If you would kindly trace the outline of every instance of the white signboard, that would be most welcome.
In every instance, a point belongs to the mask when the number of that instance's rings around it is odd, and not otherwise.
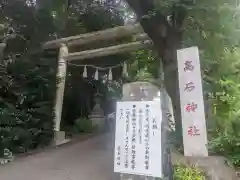
[[[162,162],[161,139],[161,131],[162,115],[160,101],[134,101],[130,102],[118,102],[117,105],[116,121],[115,144],[115,151],[114,172],[129,174],[134,174],[155,177],[162,177]]]
[[[182,49],[177,51],[178,65],[179,81],[179,85],[181,105],[181,109],[183,132],[184,154],[186,156],[208,156],[207,143],[206,123],[205,118],[203,97],[202,86],[201,74],[200,67],[199,52],[197,47],[192,47],[190,48]]]

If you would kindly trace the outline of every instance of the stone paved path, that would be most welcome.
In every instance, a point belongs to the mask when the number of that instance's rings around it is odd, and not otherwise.
[[[17,159],[13,162],[4,166],[0,166],[0,180],[115,180],[116,176],[113,172],[113,154],[112,146],[107,145],[106,142],[111,140],[105,136],[98,136],[85,141],[75,143],[70,145],[66,145],[59,148],[55,149],[48,150],[44,152],[26,157]]]

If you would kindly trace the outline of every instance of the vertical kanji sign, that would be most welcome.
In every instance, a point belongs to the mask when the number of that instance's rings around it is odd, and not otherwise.
[[[202,81],[200,67],[199,52],[197,47],[189,47],[191,48],[182,49],[177,51],[178,64],[179,82],[179,86],[181,106],[181,111],[183,132],[184,154],[186,156],[208,156],[207,144],[207,140],[206,125],[204,107],[202,87]]]
[[[162,114],[161,109],[161,105],[159,101],[128,101],[124,102],[118,102],[117,105],[116,121],[115,144],[115,152],[114,171],[119,173],[141,175],[145,176],[158,177],[162,178],[162,155],[161,134]]]

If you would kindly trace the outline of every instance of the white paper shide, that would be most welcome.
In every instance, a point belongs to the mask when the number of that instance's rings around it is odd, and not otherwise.
[[[179,86],[181,106],[181,110],[183,131],[184,155],[187,156],[208,156],[207,144],[207,140],[206,125],[204,107],[202,87],[202,81],[200,67],[199,53],[197,47],[192,47],[190,48],[182,49],[177,51],[178,64],[179,82]]]
[[[129,174],[133,174],[156,177],[162,177],[162,161],[161,138],[161,129],[162,117],[161,106],[159,101],[133,101],[129,102],[118,102],[117,105],[116,121],[115,144],[115,151],[114,172],[124,173]]]

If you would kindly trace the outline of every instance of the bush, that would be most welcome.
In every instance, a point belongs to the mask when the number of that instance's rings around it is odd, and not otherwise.
[[[174,180],[206,180],[206,176],[205,176],[203,171],[200,169],[192,166],[176,165],[174,168]]]
[[[97,128],[93,126],[91,121],[87,118],[79,118],[75,121],[75,125],[74,128],[76,133],[91,133],[95,131],[96,129]]]
[[[51,142],[53,135],[53,110],[54,96],[56,84],[56,79],[54,71],[51,71],[49,66],[44,65],[48,60],[35,57],[34,61],[26,60],[22,60],[10,65],[6,68],[2,66],[0,73],[0,125],[0,157],[4,157],[4,150],[7,149],[14,153],[22,153],[35,148],[49,144]]]
[[[214,133],[214,136],[210,142],[210,144],[209,149],[213,151],[213,152],[224,156],[227,157],[230,162],[235,166],[236,166],[240,167],[240,133],[239,129],[240,125],[240,120],[236,120],[228,122],[225,126],[218,124],[216,129]]]
[[[212,126],[209,127],[209,150],[217,154],[222,155],[228,158],[231,163],[235,166],[240,166],[240,120],[240,88],[238,84],[231,80],[227,79],[224,80],[216,81],[216,87],[218,90],[222,89],[222,92],[217,92],[213,93],[210,97],[212,98],[214,106],[214,113],[211,122]]]

